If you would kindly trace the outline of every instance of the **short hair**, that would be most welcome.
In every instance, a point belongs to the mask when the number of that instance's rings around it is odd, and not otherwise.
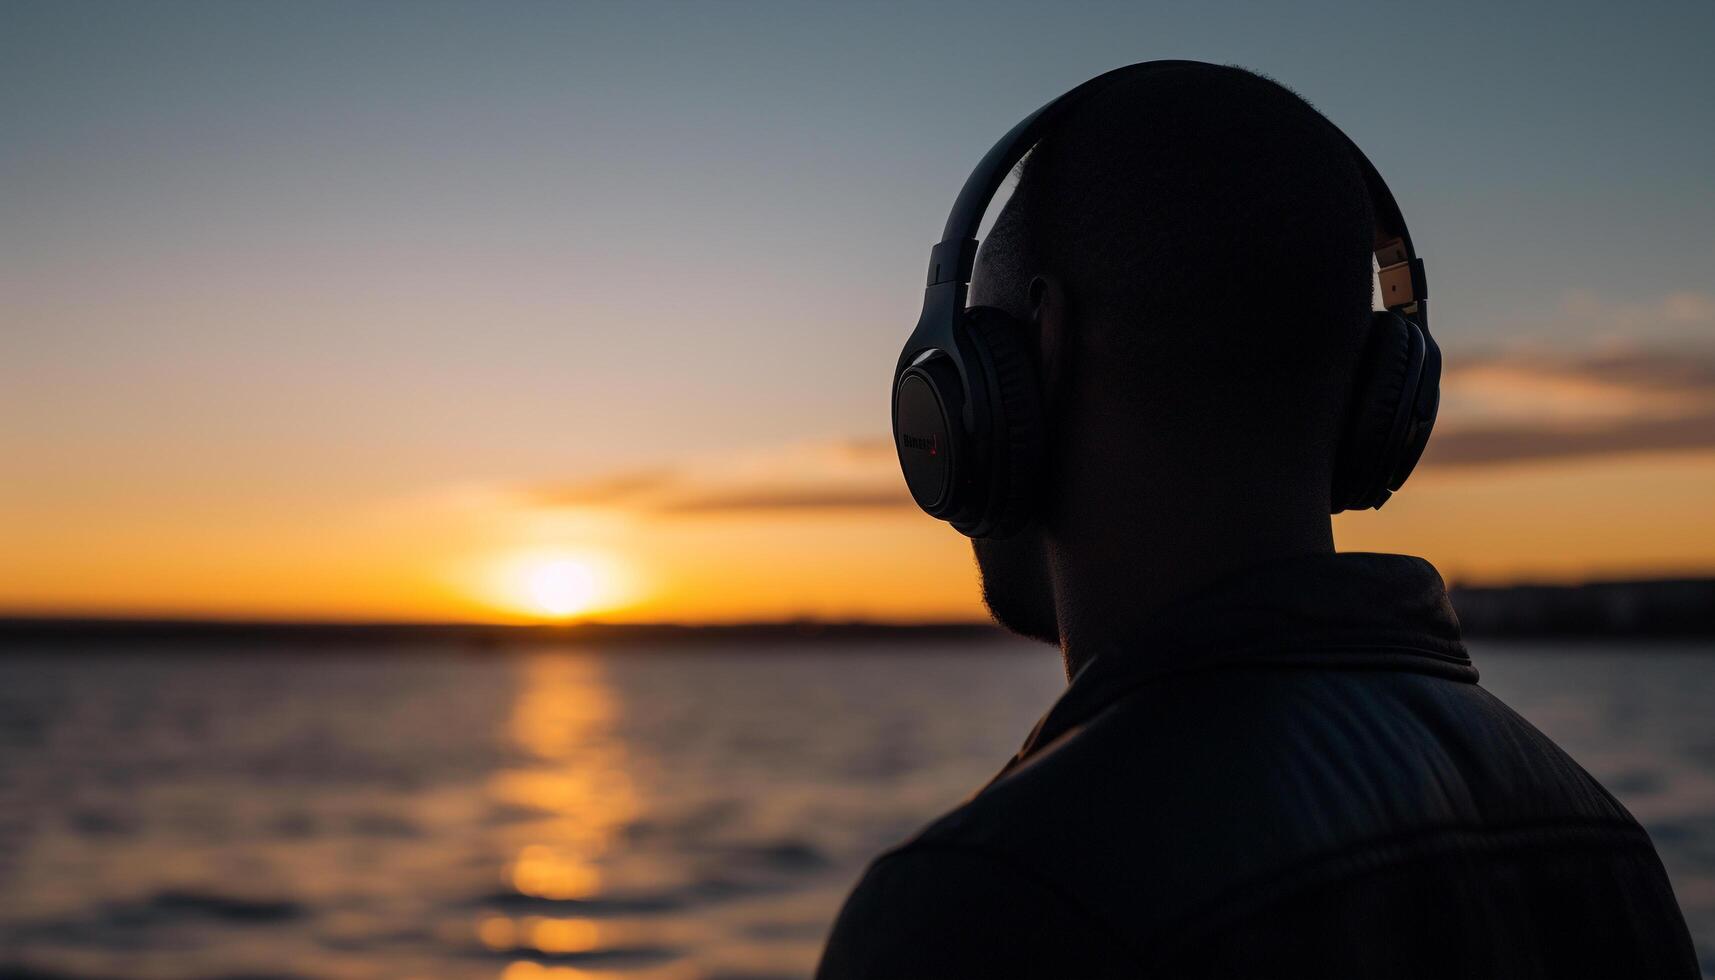
[[[1305,100],[1273,81],[1239,68],[1196,65],[1163,67],[1119,80],[1069,111],[1021,164],[1018,183],[990,237],[986,262],[1002,290],[1023,290],[1033,274],[1049,273],[1064,283],[1073,313],[1113,335],[1102,340],[1118,357],[1150,360],[1146,378],[1158,379],[1163,358],[1170,358],[1176,387],[1220,398],[1243,385],[1259,398],[1287,398],[1314,411],[1292,413],[1313,424],[1317,443],[1333,439],[1371,311],[1373,218],[1362,173],[1344,137]]]

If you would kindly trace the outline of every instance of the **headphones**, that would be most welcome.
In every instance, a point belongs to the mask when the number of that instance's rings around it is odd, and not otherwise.
[[[893,377],[892,414],[895,445],[905,480],[917,505],[972,538],[1002,538],[1017,532],[1030,518],[1040,491],[1045,429],[1037,370],[1024,325],[998,308],[966,306],[981,219],[1009,171],[1071,107],[1118,78],[1168,67],[1217,67],[1190,61],[1152,61],[1115,69],[1079,85],[1020,121],[987,152],[960,190],[939,242],[932,247],[922,315],[901,352]],[[1427,277],[1391,191],[1360,149],[1341,133],[1362,173],[1375,217],[1374,249],[1384,309],[1374,312],[1359,360],[1334,467],[1330,512],[1381,507],[1408,477],[1424,450],[1437,414],[1441,354],[1427,327]]]

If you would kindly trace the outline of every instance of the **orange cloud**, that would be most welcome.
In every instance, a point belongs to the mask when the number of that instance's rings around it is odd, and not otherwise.
[[[755,450],[735,456],[693,458],[674,466],[627,471],[566,484],[526,488],[521,495],[528,505],[552,508],[612,508],[650,515],[714,515],[749,512],[879,510],[906,509],[912,504],[899,475],[889,439],[844,439]]]
[[[1534,460],[1588,458],[1648,452],[1715,448],[1715,346],[1683,345],[1646,348],[1611,346],[1568,353],[1521,349],[1464,355],[1449,363],[1444,381],[1441,420],[1425,461],[1426,469],[1479,467]],[[653,517],[701,517],[761,513],[909,510],[912,505],[899,474],[889,438],[866,437],[765,447],[734,455],[696,457],[673,464],[599,475],[585,480],[523,488],[518,492],[525,506],[550,509],[610,509]]]
[[[1442,419],[1425,459],[1426,466],[1474,466],[1537,459],[1605,456],[1653,451],[1715,448],[1715,345],[1684,344],[1645,348],[1616,346],[1570,353],[1519,350],[1468,356],[1451,363],[1444,382]]]

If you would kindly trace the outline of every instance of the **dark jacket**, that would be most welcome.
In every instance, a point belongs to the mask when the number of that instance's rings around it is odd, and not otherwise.
[[[1623,807],[1553,742],[1480,687],[1438,574],[1421,559],[1345,553],[1264,565],[1182,604],[1083,669],[1003,772],[975,797],[872,865],[839,916],[821,964],[820,978],[1173,977],[1695,978],[1699,973],[1686,927],[1651,841]]]

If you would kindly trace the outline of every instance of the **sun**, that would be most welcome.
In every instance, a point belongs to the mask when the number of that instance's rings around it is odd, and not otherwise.
[[[532,565],[525,573],[525,586],[530,601],[538,612],[553,617],[566,617],[585,611],[593,605],[599,591],[596,573],[589,563],[569,558],[545,559]]]
[[[633,602],[643,586],[635,569],[623,558],[601,550],[582,547],[539,547],[502,551],[465,559],[452,573],[461,588],[482,605],[510,620],[557,621],[613,612]]]

